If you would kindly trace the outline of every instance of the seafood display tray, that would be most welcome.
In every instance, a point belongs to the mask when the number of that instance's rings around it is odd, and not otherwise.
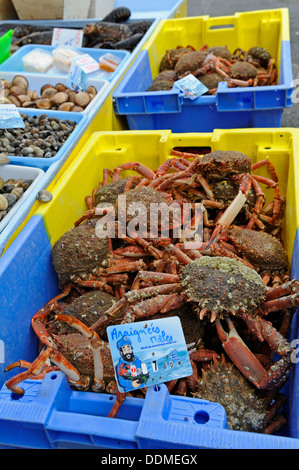
[[[108,95],[104,93],[100,95],[99,102],[92,119],[80,113],[80,127],[82,122],[82,126],[79,135],[74,136],[74,141],[71,149],[67,150],[64,145],[60,151],[64,151],[60,158],[56,159],[45,171],[45,175],[40,181],[36,193],[40,190],[48,188],[49,192],[62,172],[66,171],[67,167],[78,152],[86,142],[93,132],[98,131],[117,131],[126,129],[114,113],[112,101],[111,92]],[[27,208],[23,205],[12,220],[3,230],[0,235],[0,256],[8,248],[37,209],[40,204],[45,204],[36,199],[35,193],[31,193],[30,197],[27,200]],[[17,157],[22,161],[23,165],[29,165],[27,157]],[[69,115],[72,113],[64,113]]]
[[[36,90],[40,97],[40,90],[43,85],[47,84],[55,86],[58,83],[60,83],[67,86],[67,77],[58,75],[47,75],[36,73],[37,74],[23,72],[22,76],[26,78],[28,82],[28,89],[32,90]],[[93,86],[97,89],[97,93],[93,100],[87,105],[82,114],[88,114],[90,119],[96,111],[94,110],[97,109],[97,105],[103,94],[108,90],[109,84],[108,80],[101,79],[97,79],[90,77],[87,81],[87,86]],[[19,73],[12,72],[0,71],[0,80],[3,79],[11,81]],[[28,109],[32,110],[33,108],[23,107],[18,108],[19,112],[26,113]],[[57,111],[45,109],[46,110],[42,110],[47,113],[51,112],[54,116]],[[73,112],[69,112],[70,120],[72,117]]]
[[[22,166],[12,165],[11,164],[0,166],[0,177],[5,181],[11,178],[15,179],[29,179],[33,181],[23,195],[14,205],[7,214],[0,222],[0,234],[7,225],[17,214],[22,208],[26,209],[33,193],[35,198],[38,191],[37,191],[40,181],[43,177],[44,171],[38,168],[34,168]]]
[[[0,71],[12,72],[24,74],[25,72],[23,67],[22,58],[35,49],[40,49],[52,55],[52,51],[56,48],[52,46],[31,44],[23,46],[19,49],[4,62],[0,66]],[[130,55],[129,51],[122,50],[98,49],[88,48],[75,48],[81,54],[88,54],[95,60],[98,62],[103,55],[107,53],[111,53],[117,57],[121,61],[115,72],[111,73],[111,76],[107,77],[97,77],[95,73],[93,73],[93,79],[104,78],[110,82],[121,75],[127,65]],[[68,73],[62,71],[59,73],[56,70],[55,73],[40,73],[41,76],[46,79],[56,75],[60,75],[67,80]],[[29,76],[32,72],[26,72]]]
[[[217,128],[280,127],[283,110],[292,105],[292,71],[288,9],[284,8],[275,10],[266,10],[242,13],[229,16],[210,18],[209,16],[162,20],[142,49],[135,62],[130,64],[126,74],[113,92],[115,113],[126,116],[129,128],[135,130],[170,129],[174,132],[209,132]],[[206,43],[209,47],[227,45],[231,52],[238,48],[246,50],[254,46],[265,47],[274,59],[279,70],[278,85],[250,87],[229,88],[227,82],[219,82],[216,95],[205,95],[192,100],[185,98],[181,92],[171,90],[165,91],[145,92],[158,74],[160,63],[167,49],[190,45],[198,50]]]
[[[3,303],[1,310],[2,327],[0,341],[0,386],[0,447],[5,448],[155,448],[187,448],[192,449],[217,448],[299,448],[299,397],[298,393],[299,373],[298,363],[293,365],[287,385],[283,391],[288,399],[288,423],[279,435],[269,435],[229,430],[220,404],[170,395],[163,384],[156,389],[149,388],[145,399],[129,398],[122,405],[116,419],[106,418],[116,398],[111,395],[72,391],[62,372],[49,373],[43,381],[27,380],[21,384],[26,393],[21,397],[15,395],[5,387],[4,382],[16,374],[14,370],[4,373],[5,366],[19,359],[34,361],[38,352],[38,340],[31,327],[30,320],[32,315],[59,292],[57,276],[52,265],[51,249],[56,240],[62,236],[86,210],[85,198],[98,184],[105,167],[113,168],[126,162],[137,161],[154,169],[170,157],[173,147],[201,147],[216,150],[236,150],[246,154],[252,158],[253,163],[269,158],[276,168],[282,195],[286,197],[285,215],[282,230],[282,237],[291,265],[291,277],[299,279],[299,194],[295,183],[299,176],[298,157],[299,131],[295,129],[268,129],[216,130],[212,133],[173,133],[169,130],[141,131],[97,132],[92,135],[51,188],[53,198],[49,203],[41,205],[2,257],[0,265],[0,292]],[[292,320],[289,341],[299,337],[298,309]],[[271,188],[266,188],[265,193],[266,199],[273,196]],[[263,175],[264,170],[260,169],[257,173]]]

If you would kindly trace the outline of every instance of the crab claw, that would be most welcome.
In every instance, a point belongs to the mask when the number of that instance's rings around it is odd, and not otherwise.
[[[246,195],[240,189],[238,193],[232,202],[227,208],[223,214],[220,218],[213,232],[206,248],[207,250],[211,244],[217,240],[219,235],[222,231],[224,229],[229,227],[242,208],[246,202]]]

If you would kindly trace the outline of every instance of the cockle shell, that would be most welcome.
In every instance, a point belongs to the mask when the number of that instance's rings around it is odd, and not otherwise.
[[[37,199],[38,199],[43,202],[49,202],[51,201],[53,196],[52,195],[49,191],[45,190],[40,190],[37,195]]]
[[[4,165],[10,162],[10,160],[6,154],[4,153],[0,153],[0,165]]]

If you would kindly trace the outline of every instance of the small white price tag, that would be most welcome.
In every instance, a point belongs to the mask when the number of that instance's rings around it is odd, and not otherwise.
[[[83,34],[84,34],[83,30],[74,29],[60,28],[54,28],[53,32],[52,41],[51,45],[56,47],[61,46],[81,47],[82,46],[83,38]]]
[[[170,317],[154,320],[155,319],[127,324],[123,324],[107,327],[107,333],[118,387],[121,392],[126,392],[154,385],[188,376],[192,374],[192,369],[186,344],[179,317]]]
[[[25,124],[16,106],[12,104],[1,104],[0,107],[0,129],[21,128],[25,128]]]

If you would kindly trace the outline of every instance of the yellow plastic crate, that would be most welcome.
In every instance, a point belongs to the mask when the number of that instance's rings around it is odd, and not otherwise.
[[[85,196],[90,194],[102,179],[103,169],[108,168],[112,169],[120,164],[131,161],[139,161],[152,169],[156,168],[164,161],[169,158],[172,148],[179,146],[195,147],[200,146],[209,147],[213,150],[238,150],[250,156],[253,163],[268,158],[274,165],[278,175],[281,192],[286,198],[286,209],[283,227],[283,236],[287,252],[291,261],[294,240],[296,232],[299,226],[299,193],[294,190],[296,180],[299,176],[298,156],[295,151],[299,143],[299,130],[286,128],[282,130],[275,129],[216,130],[212,133],[198,134],[199,133],[175,134],[168,130],[154,131],[134,131],[100,132],[94,133],[61,176],[57,184],[53,184],[51,190],[54,199],[49,203],[40,206],[35,215],[42,215],[51,245],[65,232],[73,226],[75,220],[79,218],[86,210]],[[272,189],[262,187],[267,198],[272,198],[274,193]],[[265,167],[255,173],[269,176]]]
[[[128,161],[139,161],[153,169],[169,158],[172,147],[204,146],[212,149],[238,150],[250,156],[254,162],[268,157],[276,168],[282,193],[286,198],[286,214],[283,227],[283,237],[290,260],[293,254],[292,272],[298,279],[299,255],[299,202],[295,184],[299,173],[298,159],[299,129],[274,129],[219,130],[205,134],[174,134],[169,131],[139,131],[97,132],[92,135],[52,187],[53,200],[47,204],[41,205],[15,242],[4,255],[0,264],[0,282],[6,298],[0,314],[4,324],[14,321],[14,337],[7,329],[1,339],[5,345],[5,364],[0,364],[0,380],[7,380],[14,370],[4,373],[4,367],[20,358],[31,361],[37,357],[38,345],[30,326],[30,319],[34,313],[59,292],[57,277],[51,262],[51,249],[55,241],[70,228],[74,226],[74,222],[86,209],[84,198],[95,188],[102,179],[103,167],[111,168]],[[195,409],[194,403],[184,407],[185,397],[168,396],[166,401],[152,396],[145,400],[129,397],[122,406],[121,414],[115,421],[107,417],[107,402],[111,406],[110,396],[72,391],[62,372],[47,375],[43,381],[29,381],[24,397],[19,400],[12,399],[9,391],[3,386],[0,392],[0,418],[3,425],[0,434],[0,446],[15,441],[15,436],[24,435],[27,443],[29,438],[23,429],[34,429],[35,446],[49,447],[48,438],[56,437],[54,446],[74,446],[78,445],[110,448],[138,448],[148,448],[153,448],[158,442],[159,448],[186,448],[299,448],[299,408],[298,397],[299,371],[297,362],[292,369],[286,392],[288,400],[288,426],[283,435],[266,435],[225,429],[213,422],[214,411],[207,426],[194,418],[202,405]],[[292,321],[290,340],[299,336],[298,310]],[[169,413],[169,409],[181,409],[179,420],[177,413]],[[266,189],[266,197],[272,197],[274,190]],[[179,405],[170,403],[171,399],[179,400]],[[76,401],[76,410],[68,405]],[[267,174],[264,167],[261,174]],[[60,405],[57,410],[57,396]],[[136,406],[142,411],[136,413]]]

